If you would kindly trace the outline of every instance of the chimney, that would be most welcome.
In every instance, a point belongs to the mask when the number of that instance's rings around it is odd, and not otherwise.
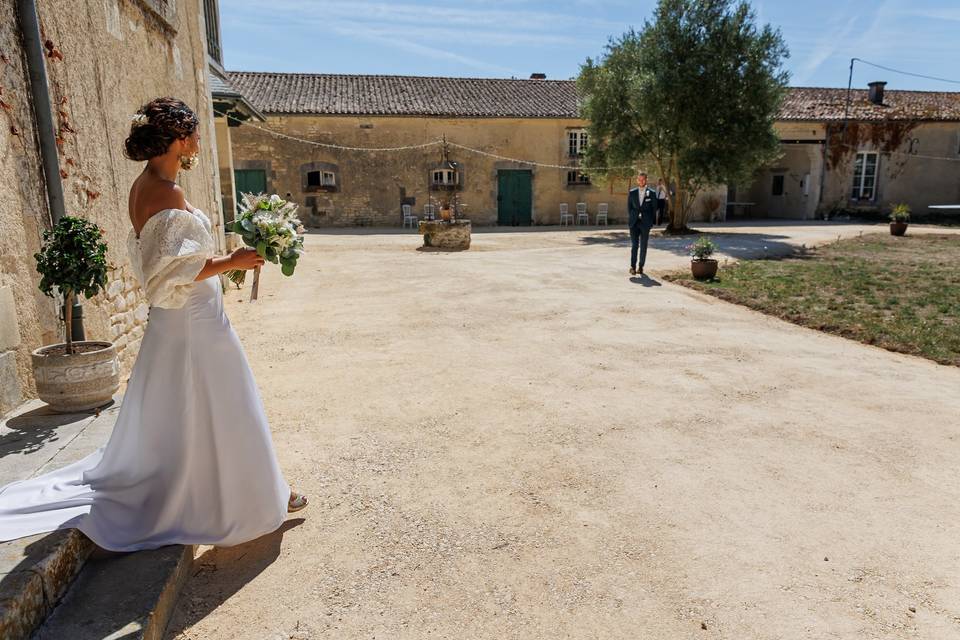
[[[868,83],[869,91],[869,100],[876,105],[882,105],[884,96],[884,88],[887,83],[884,81],[876,81]]]
[[[545,73],[532,73],[530,77],[530,79],[543,80],[547,77]]]

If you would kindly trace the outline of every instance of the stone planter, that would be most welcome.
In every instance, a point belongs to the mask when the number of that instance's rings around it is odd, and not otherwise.
[[[467,220],[457,220],[452,222],[434,221],[419,221],[419,232],[425,238],[422,246],[450,250],[465,250],[470,248],[471,236],[471,222]]]
[[[904,222],[890,222],[890,231],[891,235],[896,236],[904,236],[908,226],[908,223]]]
[[[704,259],[696,260],[697,259],[691,261],[691,268],[692,274],[695,279],[702,280],[711,279],[715,277],[718,269],[718,261],[714,259]]]
[[[115,346],[111,342],[82,341],[74,343],[77,353],[66,355],[64,344],[51,345],[37,349],[31,353],[35,381],[39,398],[45,402],[55,411],[66,413],[93,409],[109,403],[119,388],[119,365]]]

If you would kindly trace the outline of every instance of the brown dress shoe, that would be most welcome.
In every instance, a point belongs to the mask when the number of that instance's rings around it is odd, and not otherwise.
[[[636,275],[636,269],[633,267],[631,267],[630,270],[630,275]]]

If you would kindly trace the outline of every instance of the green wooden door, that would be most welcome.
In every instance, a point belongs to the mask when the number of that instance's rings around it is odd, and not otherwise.
[[[532,224],[532,172],[528,170],[500,170],[498,174],[498,224],[514,226],[522,225],[526,226]]]
[[[241,193],[248,193],[257,194],[266,192],[266,172],[263,170],[235,170],[236,204],[238,212],[242,201]]]

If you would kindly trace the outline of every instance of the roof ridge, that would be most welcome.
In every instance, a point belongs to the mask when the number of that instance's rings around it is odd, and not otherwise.
[[[574,79],[506,78],[476,77],[470,76],[443,76],[388,74],[355,74],[333,73],[299,72],[246,71],[242,70],[227,70],[226,73],[231,74],[258,75],[262,76],[313,77],[373,78],[419,79],[450,80],[468,80],[514,82],[530,82],[577,83]]]
[[[349,78],[379,78],[413,80],[465,80],[489,82],[540,82],[564,84],[575,84],[577,80],[569,79],[553,79],[479,77],[473,76],[441,76],[398,74],[366,73],[328,73],[306,72],[268,71],[226,70],[226,74],[240,74],[248,76],[285,77]],[[943,91],[916,89],[886,88],[884,93],[915,93],[955,95],[960,96],[960,91]],[[786,90],[846,91],[847,87],[807,86],[788,86]],[[869,88],[857,86],[850,89],[852,91],[867,92]]]

